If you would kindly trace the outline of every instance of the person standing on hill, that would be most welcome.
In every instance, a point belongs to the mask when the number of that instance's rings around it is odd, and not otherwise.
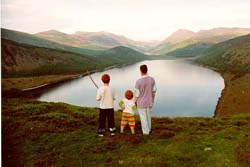
[[[152,108],[154,101],[156,90],[156,86],[154,78],[148,75],[148,69],[146,64],[140,66],[141,78],[136,81],[135,88],[135,94],[137,106],[141,122],[142,129],[143,135],[148,135],[151,131],[151,114]]]
[[[104,136],[105,132],[105,130],[106,118],[108,121],[108,125],[110,133],[111,136],[115,135],[116,127],[115,129],[114,114],[114,104],[115,96],[114,92],[110,87],[109,85],[110,81],[110,77],[108,74],[104,74],[101,79],[104,84],[104,85],[97,90],[97,94],[96,99],[98,101],[100,101],[99,123],[98,134],[100,136]]]

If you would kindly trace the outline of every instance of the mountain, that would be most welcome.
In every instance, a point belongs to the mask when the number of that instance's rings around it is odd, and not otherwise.
[[[51,74],[75,73],[79,73],[87,70],[91,70],[98,65],[98,62],[88,57],[81,55],[63,51],[45,48],[38,47],[25,44],[21,44],[10,40],[2,39],[1,43],[2,45],[2,67],[3,77],[22,76],[33,76]]]
[[[239,37],[216,44],[207,50],[205,56],[203,56],[197,59],[198,62],[215,68],[221,71],[224,71],[236,73],[243,73],[250,72],[250,34],[243,36]]]
[[[4,29],[2,29],[2,68],[4,77],[21,76],[26,76],[43,75],[52,74],[77,73],[86,71],[88,69],[103,69],[110,66],[126,64],[144,60],[149,58],[144,54],[134,50],[130,48],[120,46],[106,50],[102,50],[96,51],[64,45],[53,42],[25,33]]]
[[[145,51],[154,46],[155,46],[155,41],[154,43],[148,42],[136,41],[132,40],[120,35],[118,35],[103,31],[99,32],[85,32],[79,31],[73,34],[68,34],[64,33],[54,30],[50,30],[48,31],[42,32],[35,34],[36,36],[53,41],[58,43],[72,46],[77,47],[85,48],[89,49],[102,50],[119,46],[123,46],[128,47],[135,49],[139,51]]]
[[[46,48],[53,49],[70,52],[87,56],[94,56],[100,52],[98,51],[70,46],[61,44],[45,39],[38,37],[37,36],[22,32],[12,30],[1,28],[1,38],[17,42],[18,43],[30,45],[40,47]]]
[[[149,51],[150,53],[157,54],[167,54],[172,51],[175,51],[176,49],[180,49],[184,48],[184,50],[178,50],[179,53],[184,53],[184,56],[186,56],[185,50],[193,50],[194,48],[193,49],[194,44],[200,44],[204,45],[204,44],[208,46],[211,45],[231,39],[239,36],[246,35],[250,33],[250,29],[244,28],[213,28],[215,29],[206,30],[202,30],[195,33],[191,31],[187,30],[179,30],[171,35],[157,46]],[[199,50],[201,48],[199,47],[195,47]],[[187,47],[191,47],[190,49]]]
[[[147,59],[145,58],[149,58],[146,55],[140,52],[133,50],[133,49],[122,46],[120,46],[106,50],[102,52],[100,58],[103,59],[108,59],[121,63],[131,63],[141,61]]]
[[[161,42],[164,43],[172,43],[172,44],[181,42],[187,39],[191,39],[190,38],[194,37],[195,33],[189,30],[181,29],[171,34],[168,38]]]

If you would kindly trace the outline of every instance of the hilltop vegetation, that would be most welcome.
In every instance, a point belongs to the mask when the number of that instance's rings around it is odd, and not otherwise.
[[[34,76],[50,74],[61,74],[80,73],[88,70],[92,70],[99,64],[95,60],[85,56],[68,52],[50,49],[43,48],[22,44],[18,44],[18,43],[6,40],[2,40],[2,65],[3,77],[11,77],[30,76]]]
[[[248,35],[239,37],[220,43],[215,45],[207,50],[205,56],[198,58],[198,60],[197,61],[201,63],[215,68],[221,71],[227,72],[240,73],[245,73],[250,72],[250,34]]]
[[[3,157],[3,166],[69,166],[73,167],[84,166],[153,166],[195,166],[206,167],[211,164],[215,167],[226,166],[243,167],[247,167],[250,162],[249,152],[250,146],[249,125],[250,119],[250,115],[241,115],[225,118],[177,118],[173,119],[165,118],[152,118],[153,131],[150,136],[141,136],[139,118],[136,116],[136,135],[130,135],[128,128],[124,134],[118,134],[111,138],[107,132],[105,138],[98,138],[96,135],[98,116],[98,110],[94,108],[79,107],[61,103],[55,103],[39,102],[35,100],[19,99],[6,99],[3,101],[2,118],[2,123],[3,143],[2,147]],[[119,122],[121,118],[121,113],[116,111],[115,116],[116,125],[119,126]]]

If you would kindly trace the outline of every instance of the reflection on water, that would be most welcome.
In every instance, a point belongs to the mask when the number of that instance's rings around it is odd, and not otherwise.
[[[208,69],[194,65],[186,61],[180,60],[155,60],[151,61],[145,61],[125,67],[113,69],[103,72],[92,74],[92,77],[98,85],[102,85],[100,78],[102,74],[107,73],[111,76],[111,81],[110,85],[114,88],[117,98],[115,102],[115,109],[118,109],[117,101],[123,97],[125,90],[129,89],[133,90],[136,80],[140,77],[139,66],[142,64],[147,64],[149,69],[149,74],[155,78],[157,86],[157,92],[152,114],[154,116],[167,116],[171,117],[184,116],[213,116],[218,99],[224,86],[223,78],[217,73]],[[89,77],[82,78],[67,82],[43,94],[39,99],[43,101],[64,102],[76,105],[83,106],[98,107],[98,102],[95,101],[96,89]]]

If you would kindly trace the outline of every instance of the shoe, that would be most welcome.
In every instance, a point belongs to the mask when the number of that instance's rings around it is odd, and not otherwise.
[[[98,135],[99,137],[103,137],[105,133],[105,129],[98,129]]]
[[[104,137],[104,135],[102,134],[98,134],[99,137]]]
[[[116,132],[116,127],[112,128],[109,128],[109,131],[112,133]]]
[[[115,133],[110,133],[110,136],[115,136]]]

